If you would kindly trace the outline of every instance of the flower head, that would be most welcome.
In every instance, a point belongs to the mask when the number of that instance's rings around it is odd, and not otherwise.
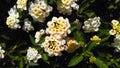
[[[41,37],[43,36],[41,35],[45,34],[45,32],[42,28],[41,30],[36,32],[35,37],[35,42],[38,43],[39,42]]]
[[[70,24],[68,19],[66,18],[65,20],[63,17],[59,17],[59,18],[54,17],[53,16],[52,21],[50,21],[47,23],[48,27],[46,30],[46,33],[51,34],[57,37],[64,37],[68,34],[66,33],[70,33],[70,29],[68,28],[70,28]]]
[[[25,30],[27,32],[31,31],[29,30],[34,30],[34,28],[31,23],[32,22],[27,19],[24,20],[23,30]]]
[[[41,55],[37,53],[39,52],[34,48],[29,47],[27,51],[27,59],[30,61],[34,60],[32,61],[37,62],[37,60],[41,58]]]
[[[96,60],[97,59],[93,56],[92,55],[89,59],[89,62],[94,63]]]
[[[97,32],[99,29],[100,24],[101,26],[100,17],[93,17],[95,18],[90,18],[84,22],[84,26],[82,27],[85,31],[87,33],[93,32]]]
[[[49,16],[50,12],[52,11],[52,7],[48,5],[47,4],[44,0],[37,0],[33,3],[31,2],[29,9],[29,13],[33,18],[35,21],[44,22],[45,18]]]
[[[76,10],[80,9],[79,8],[79,5],[75,3],[77,0],[61,0],[61,3],[57,5],[57,9],[58,9],[60,13],[66,14],[70,15],[72,12],[72,8]]]
[[[115,20],[113,20],[111,21],[112,25],[112,28],[109,32],[110,35],[113,35],[120,34],[120,26],[119,21]]]
[[[65,49],[68,53],[72,53],[77,49],[79,48],[78,42],[76,40],[72,39],[68,39],[67,42],[66,48]]]
[[[16,6],[14,6],[14,7],[9,10],[11,11],[8,11],[9,16],[7,18],[6,23],[9,28],[14,29],[21,28],[21,26],[19,25],[19,21],[18,17],[19,19],[19,14],[16,9]]]
[[[17,8],[19,8],[23,10],[24,10],[28,9],[26,8],[27,0],[17,0]]]
[[[42,44],[41,47],[43,47],[45,52],[46,52],[50,55],[48,56],[59,56],[63,53],[60,52],[63,51],[65,46],[64,43],[65,45],[65,40],[58,40],[53,36],[46,36],[45,40]]]
[[[4,57],[5,49],[4,51],[0,45],[0,59],[3,59]]]
[[[102,39],[100,38],[96,35],[95,35],[89,40],[94,41],[100,41]]]

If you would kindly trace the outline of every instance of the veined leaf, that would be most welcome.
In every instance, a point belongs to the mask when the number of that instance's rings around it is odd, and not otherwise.
[[[74,56],[70,61],[68,65],[68,67],[74,66],[81,62],[83,60],[83,56],[81,55],[76,55],[78,56]]]
[[[103,62],[105,61],[103,61],[98,58],[96,58],[96,61],[94,63],[100,68],[108,68],[108,65]]]

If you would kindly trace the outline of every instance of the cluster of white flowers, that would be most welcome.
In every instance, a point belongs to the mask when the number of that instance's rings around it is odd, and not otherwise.
[[[18,8],[22,10],[26,10],[27,8],[26,9],[27,0],[17,0],[17,8]]]
[[[112,28],[109,32],[110,35],[114,35],[115,36],[114,41],[114,43],[112,43],[113,47],[115,47],[117,52],[119,52],[120,50],[120,24],[118,20],[113,20],[111,21],[112,25]]]
[[[50,20],[47,24],[48,26],[48,28],[46,28],[46,34],[49,34],[51,36],[47,36],[46,35],[45,40],[41,45],[42,48],[43,46],[45,53],[46,51],[49,55],[50,56],[60,56],[62,54],[61,51],[65,50],[65,45],[66,41],[62,38],[65,38],[67,35],[68,34],[72,31],[68,28],[70,28],[70,24],[68,19],[67,18],[65,19],[62,17],[56,18],[58,17],[54,17],[53,17],[51,22]],[[40,36],[41,38],[41,33],[38,33],[38,34],[37,33],[35,37],[37,38],[38,35],[38,39]]]
[[[46,36],[45,40],[42,44],[41,47],[44,47],[44,51],[48,53],[50,57],[51,56],[55,56],[53,55],[57,56],[60,56],[61,55],[61,51],[65,50],[64,49],[65,44],[64,46],[65,42],[65,40],[57,40],[54,36],[50,35],[52,36]]]
[[[82,27],[85,31],[86,33],[93,32],[97,32],[99,29],[100,24],[101,26],[100,17],[93,17],[95,18],[90,18],[84,22],[84,26]]]
[[[57,5],[57,9],[58,9],[60,13],[66,14],[70,15],[72,12],[72,8],[76,10],[80,9],[79,8],[79,5],[76,3],[74,3],[78,0],[61,0],[61,3]]]
[[[25,30],[27,32],[31,31],[29,30],[34,30],[34,28],[31,23],[32,22],[27,19],[24,20],[23,30]]]
[[[29,13],[33,18],[35,21],[44,22],[45,18],[49,16],[50,12],[52,11],[52,7],[48,5],[47,4],[45,1],[46,0],[37,0],[33,3],[32,1],[29,8]]]
[[[120,34],[120,25],[119,21],[115,20],[112,20],[111,24],[112,22],[112,28],[109,32],[110,35],[113,35]]]
[[[56,18],[58,17],[53,17],[51,22],[50,20],[47,24],[48,28],[46,29],[46,33],[49,34],[50,34],[54,35],[57,39],[62,38],[66,36],[68,36],[66,35],[71,33],[71,30],[69,29],[71,26],[68,19],[66,17],[65,19],[62,17]]]
[[[21,28],[21,26],[19,24],[19,18],[18,20],[19,16],[19,13],[18,13],[15,5],[14,7],[9,10],[11,11],[8,11],[9,17],[8,15],[6,23],[9,28],[14,29]]]
[[[5,49],[4,51],[0,45],[0,59],[3,59],[4,57]]]
[[[116,51],[119,52],[120,52],[120,34],[117,34],[116,36],[115,34],[114,43],[112,43],[113,47],[116,47]]]
[[[42,35],[46,33],[45,32],[42,28],[41,30],[36,32],[35,37],[35,42],[38,43],[39,42]]]
[[[27,59],[30,61],[37,62],[38,58],[39,59],[43,57],[39,54],[38,55],[38,51],[34,48],[29,47],[29,49],[27,51]]]

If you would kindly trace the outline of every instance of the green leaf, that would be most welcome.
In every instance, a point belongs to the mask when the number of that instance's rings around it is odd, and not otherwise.
[[[48,60],[48,54],[44,53],[42,55],[42,59],[46,61]]]
[[[73,31],[78,27],[74,26],[73,26],[69,29],[72,31]]]
[[[31,62],[30,61],[29,66],[38,66],[40,64],[32,62]]]
[[[74,66],[81,62],[83,60],[83,56],[81,55],[76,55],[78,56],[74,56],[70,61],[68,65],[68,67]]]
[[[88,11],[84,12],[88,17],[89,18],[96,16],[94,15],[96,14],[92,11]]]
[[[94,63],[100,68],[108,68],[107,64],[103,63],[105,62],[103,61],[98,58],[96,58],[96,61]]]
[[[49,63],[51,62],[47,61],[49,57],[48,58],[48,54],[44,53],[42,54],[42,58],[47,64],[51,64]]]
[[[10,38],[9,37],[5,35],[1,35],[1,39],[2,38],[6,40],[10,40]]]
[[[44,35],[39,39],[41,40],[37,43],[42,44],[45,40],[45,36]]]
[[[108,40],[110,36],[109,36],[102,38],[101,42],[104,42]]]
[[[89,2],[86,3],[81,6],[79,7],[81,7],[79,11],[79,14],[83,13],[83,12],[86,8],[90,6]]]
[[[80,41],[85,42],[84,34],[81,32],[78,31],[74,32],[74,38],[79,42]]]
[[[120,68],[120,64],[116,62],[112,62],[118,67],[116,68]]]
[[[27,50],[21,50],[20,53],[27,53]]]
[[[109,35],[109,29],[105,29],[101,28],[99,31],[99,36],[102,36]]]
[[[88,46],[87,51],[91,51],[94,47],[98,45],[98,42],[94,41],[90,42],[90,44]]]
[[[0,46],[2,46],[2,48],[6,48],[6,44],[4,43],[0,43]]]
[[[19,68],[23,68],[23,61],[21,57],[19,64]]]
[[[30,34],[29,36],[30,40],[32,44],[36,46],[38,44],[36,44],[34,39]]]

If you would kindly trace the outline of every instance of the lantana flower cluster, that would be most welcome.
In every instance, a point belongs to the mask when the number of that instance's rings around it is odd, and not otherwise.
[[[39,54],[37,50],[34,48],[29,47],[27,51],[27,58],[29,61],[30,63],[30,61],[37,62],[38,59],[42,58],[41,54]]]
[[[60,13],[66,14],[70,15],[72,12],[72,8],[76,10],[80,9],[79,8],[79,6],[76,2],[78,1],[76,0],[61,0],[61,3],[57,5],[57,9],[58,9]]]
[[[85,31],[87,33],[93,32],[97,32],[99,29],[100,24],[101,26],[100,17],[93,17],[95,18],[90,18],[84,22],[84,26],[82,27]]]
[[[114,41],[114,43],[112,44],[115,48],[116,46],[116,51],[120,51],[120,25],[119,21],[115,20],[112,20],[111,24],[112,22],[112,28],[109,32],[109,34],[115,36]]]
[[[70,24],[68,19],[66,17],[65,19],[62,17],[56,18],[58,17],[53,17],[51,22],[50,20],[47,24],[48,28],[46,28],[46,34],[48,34],[50,35],[45,37],[45,41],[41,44],[41,47],[43,47],[45,52],[46,52],[50,55],[48,56],[60,56],[62,54],[61,51],[65,50],[65,45],[66,41],[62,38],[65,38],[67,35],[68,34],[70,33],[70,29],[68,28],[70,28]]]
[[[4,51],[0,45],[0,59],[3,59],[4,57],[5,49]]]
[[[26,7],[27,3],[27,0],[17,0],[17,8],[18,8],[22,10],[27,10],[27,5]]]
[[[29,13],[33,18],[35,21],[44,22],[45,18],[49,16],[50,12],[52,11],[52,7],[48,5],[47,4],[45,1],[46,0],[35,0],[34,3],[32,1],[29,8]]]
[[[19,24],[20,20],[19,19],[19,13],[17,11],[16,6],[15,6],[11,8],[9,12],[8,10],[9,17],[8,15],[6,23],[9,28],[14,29],[21,28],[21,26]]]

